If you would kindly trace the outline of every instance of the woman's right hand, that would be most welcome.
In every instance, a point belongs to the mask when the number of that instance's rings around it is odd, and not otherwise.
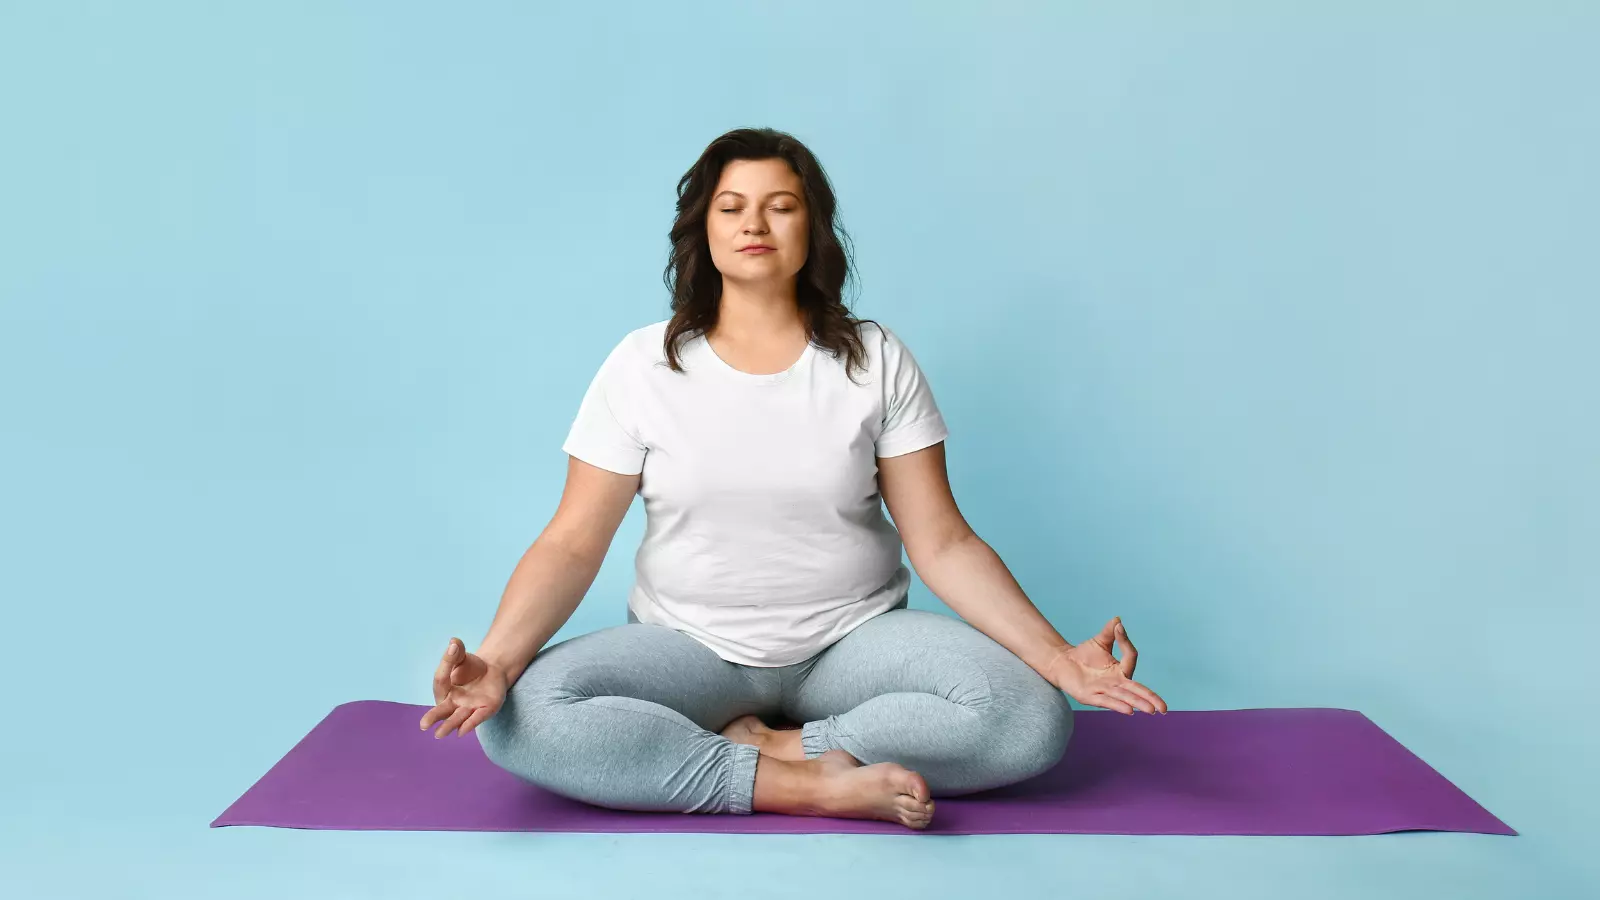
[[[458,736],[463,736],[496,713],[504,702],[509,686],[505,671],[466,651],[463,644],[452,637],[433,679],[434,707],[423,715],[420,725],[421,730],[427,730],[434,722],[444,721],[434,736],[440,738],[459,728]]]

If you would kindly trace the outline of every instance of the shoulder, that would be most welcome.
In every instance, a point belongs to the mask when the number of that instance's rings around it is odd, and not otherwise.
[[[900,334],[892,328],[876,320],[862,320],[858,326],[858,334],[865,347],[883,352],[905,352],[906,346]]]
[[[663,340],[670,320],[661,320],[628,332],[620,343],[641,359],[648,362],[664,360]]]
[[[665,359],[663,341],[669,320],[662,320],[627,332],[612,348],[606,362],[606,368],[635,371],[646,370]]]
[[[858,334],[865,350],[868,370],[891,372],[910,359],[910,352],[897,332],[888,326],[876,321],[863,321],[858,327]]]

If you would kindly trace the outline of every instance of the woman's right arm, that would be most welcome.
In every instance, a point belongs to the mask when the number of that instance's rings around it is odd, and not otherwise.
[[[521,558],[511,576],[487,634],[476,654],[491,666],[504,670],[507,685],[514,683],[543,646],[569,619],[592,584],[640,483],[640,475],[619,475],[569,456],[566,484],[558,508],[548,525]]]

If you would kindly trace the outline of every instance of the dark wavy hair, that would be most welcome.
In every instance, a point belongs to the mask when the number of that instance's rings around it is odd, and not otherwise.
[[[714,266],[705,229],[712,194],[726,164],[734,160],[783,159],[800,178],[808,215],[809,243],[807,259],[796,275],[796,298],[812,344],[846,360],[846,376],[865,366],[865,352],[858,328],[869,320],[856,319],[843,299],[844,285],[854,276],[849,237],[837,219],[837,200],[824,170],[812,152],[793,135],[767,128],[740,128],[714,139],[677,183],[676,218],[670,231],[671,253],[663,275],[671,294],[672,315],[663,340],[667,366],[682,373],[679,355],[681,344],[712,329],[717,321],[722,288],[722,275]]]

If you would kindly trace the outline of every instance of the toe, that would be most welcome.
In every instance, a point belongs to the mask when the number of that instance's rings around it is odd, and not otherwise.
[[[901,821],[909,825],[914,822],[919,822],[925,825],[933,816],[933,803],[929,801],[921,801],[907,794],[902,794],[897,798],[896,805],[897,814]]]
[[[929,789],[924,778],[918,773],[908,770],[903,770],[895,781],[895,786],[898,792],[913,798],[919,803],[926,803],[931,799]]]
[[[916,829],[926,829],[932,822],[932,809],[920,806],[913,809],[902,810],[899,817],[904,826]]]

